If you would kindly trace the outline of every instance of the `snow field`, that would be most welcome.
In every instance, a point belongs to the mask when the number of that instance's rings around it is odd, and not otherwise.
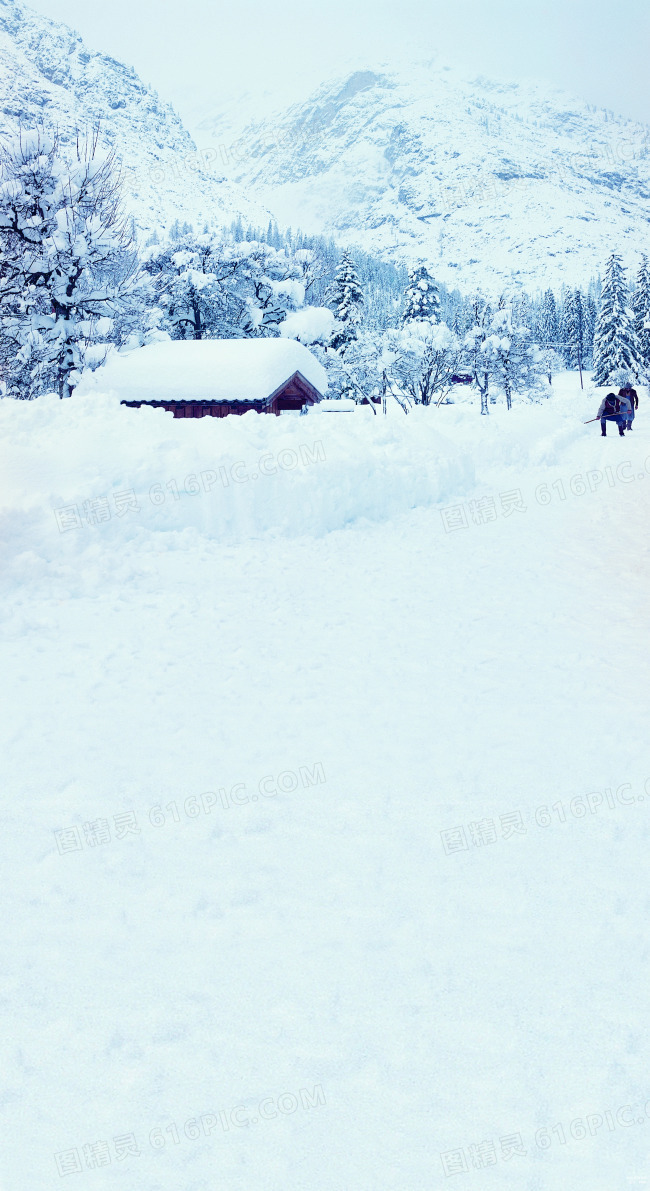
[[[18,409],[9,431],[3,402],[4,482],[19,490],[4,516],[12,531],[5,558],[2,663],[10,698],[0,726],[7,807],[1,846],[15,895],[3,965],[13,1024],[6,1036],[3,1175],[7,1188],[62,1186],[54,1157],[105,1140],[111,1162],[70,1176],[70,1185],[101,1191],[250,1191],[430,1188],[448,1186],[441,1155],[461,1150],[468,1169],[448,1182],[475,1191],[605,1191],[646,1175],[648,1150],[646,878],[649,826],[647,585],[650,434],[644,390],[634,432],[623,440],[580,425],[598,406],[568,377],[547,406],[494,408],[489,420],[467,405],[374,418],[372,414],[184,423],[133,409],[134,431],[101,401],[89,412],[53,401]],[[224,488],[233,512],[227,540],[216,517],[205,528],[187,517],[211,495],[190,497],[59,534],[53,506],[213,467],[211,428],[219,430],[220,459],[253,461],[322,436],[327,460],[274,476],[276,509],[310,499],[311,519],[287,506],[284,521],[246,504],[263,480]],[[117,1160],[114,1138],[134,1133],[140,1152]],[[105,819],[111,838],[87,844],[83,825]],[[470,1145],[494,1143],[496,1160],[474,1167]],[[78,830],[82,847],[61,854],[55,831]],[[504,839],[500,818],[516,812],[526,830]],[[500,1139],[517,1134],[526,1152],[503,1159]],[[138,830],[118,839],[115,815],[134,814]],[[467,527],[446,530],[442,511],[464,509]],[[517,490],[526,508],[505,515],[500,495]],[[300,1090],[321,1088],[326,1103],[303,1109]],[[205,1131],[200,1119],[222,1112],[229,1123]],[[408,479],[410,455],[429,481]],[[277,1107],[286,1094],[299,1103],[294,1112]],[[570,1123],[591,1117],[585,1138]],[[460,827],[468,846],[449,850]]]

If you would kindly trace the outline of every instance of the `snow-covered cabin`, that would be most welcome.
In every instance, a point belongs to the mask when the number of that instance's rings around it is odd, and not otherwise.
[[[177,417],[220,417],[252,411],[277,414],[298,410],[321,400],[327,390],[327,376],[323,367],[306,347],[294,340],[270,338],[233,340],[189,340],[160,342],[112,356],[104,367],[93,374],[92,388],[117,395],[122,404],[133,407],[147,405],[164,408]]]

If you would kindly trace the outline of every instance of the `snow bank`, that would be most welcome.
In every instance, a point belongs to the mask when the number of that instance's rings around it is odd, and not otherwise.
[[[393,402],[386,416],[366,406],[343,410],[345,402],[327,402],[302,416],[296,413],[277,417],[252,413],[224,419],[176,419],[161,409],[121,407],[110,394],[77,394],[65,403],[52,396],[29,403],[0,400],[0,428],[5,460],[0,477],[0,559],[33,553],[40,558],[57,558],[64,540],[70,553],[95,545],[125,542],[145,534],[192,533],[227,544],[268,537],[318,537],[360,521],[385,522],[416,507],[454,504],[472,494],[519,488],[539,473],[538,482],[579,471],[584,460],[585,440],[600,440],[598,425],[582,425],[596,413],[600,396],[588,387],[581,392],[576,376],[559,377],[550,398],[536,404],[520,401],[508,412],[502,402],[491,408],[490,417],[480,417],[476,402],[412,409],[408,416]],[[335,406],[346,416],[320,416],[324,408]]]
[[[310,417],[327,413],[342,413],[355,412],[358,408],[357,403],[351,399],[342,398],[338,399],[326,399],[316,404],[308,409],[308,413]]]
[[[290,415],[279,418],[251,413],[225,419],[177,420],[161,409],[120,407],[110,395],[76,395],[67,402],[48,396],[33,402],[0,401],[0,433],[4,439],[6,464],[0,478],[0,507],[4,523],[5,548],[12,556],[30,549],[49,558],[59,547],[60,535],[78,541],[122,540],[147,531],[196,531],[214,540],[229,543],[269,535],[318,536],[360,520],[384,521],[410,509],[449,499],[473,485],[473,468],[469,459],[439,432],[430,411],[419,410],[410,415],[376,416],[365,406],[339,418]]]
[[[225,401],[265,400],[298,371],[321,393],[326,393],[328,383],[325,370],[304,345],[292,340],[263,338],[236,340],[192,340],[157,342],[129,352],[112,354],[104,368],[85,374],[77,390],[77,396],[104,393],[113,395],[121,400],[202,400]]]

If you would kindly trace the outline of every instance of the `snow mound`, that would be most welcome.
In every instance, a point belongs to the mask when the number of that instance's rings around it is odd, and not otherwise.
[[[4,551],[8,559],[31,551],[43,559],[58,557],[64,539],[72,551],[128,540],[140,534],[193,531],[212,540],[227,543],[270,536],[320,536],[363,519],[380,523],[414,508],[446,500],[470,489],[475,478],[470,458],[439,432],[429,411],[417,410],[406,418],[400,410],[386,417],[362,406],[344,418],[314,418],[297,414],[279,417],[249,412],[239,417],[178,420],[162,409],[145,406],[135,409],[117,404],[112,395],[76,395],[67,402],[50,395],[31,402],[0,401],[0,433],[4,439],[6,464],[0,477],[0,515],[4,528]]]

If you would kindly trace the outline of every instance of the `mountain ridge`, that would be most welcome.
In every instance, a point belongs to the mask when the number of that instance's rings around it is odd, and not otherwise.
[[[410,76],[386,66],[332,79],[270,121],[249,125],[235,147],[233,177],[242,184],[259,187],[260,197],[283,223],[330,234],[344,243],[407,263],[425,259],[447,284],[478,284],[487,276],[496,284],[512,278],[524,285],[577,284],[599,271],[614,245],[630,263],[650,247],[650,127],[597,108],[558,89],[464,76],[453,68],[429,64],[413,70]]]
[[[134,68],[86,46],[80,35],[66,25],[37,14],[20,0],[0,0],[0,107],[4,133],[38,122],[58,126],[63,145],[75,139],[78,130],[99,124],[102,143],[115,149],[125,172],[125,199],[142,234],[167,227],[177,218],[199,225],[206,219],[226,224],[238,216],[251,223],[267,220],[270,214],[246,195],[232,180],[218,177],[207,168],[210,158],[200,153],[176,111],[140,79]]]

